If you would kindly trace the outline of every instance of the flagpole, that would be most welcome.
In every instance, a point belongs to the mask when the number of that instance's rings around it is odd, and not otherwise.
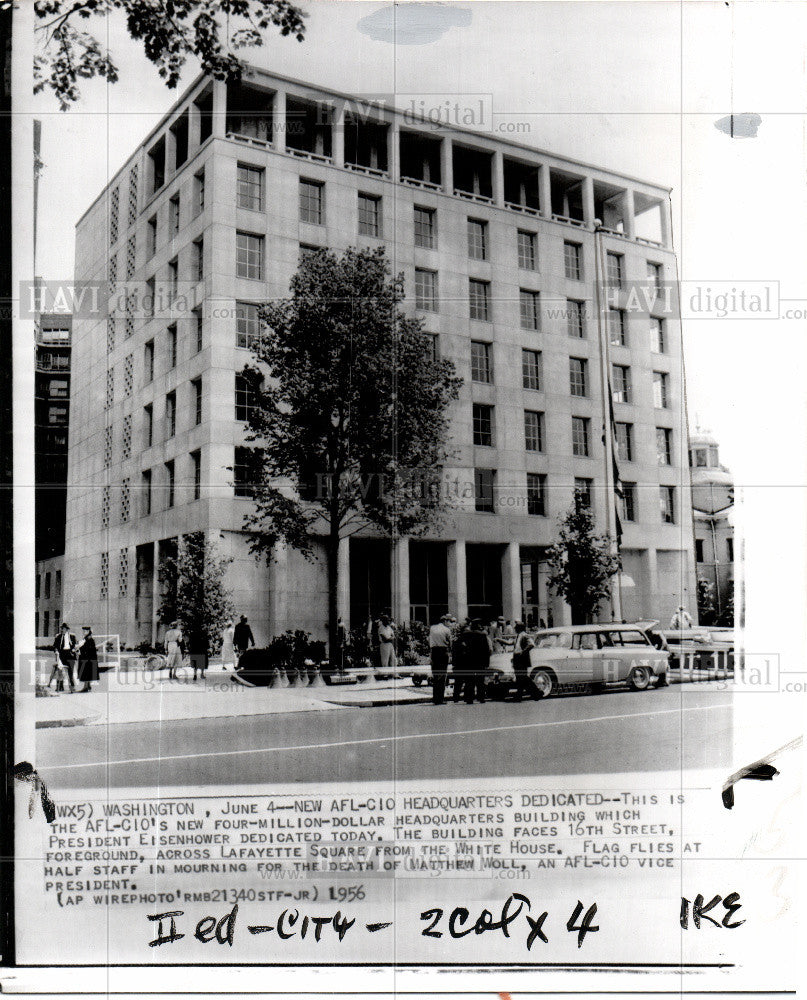
[[[605,272],[602,237],[599,222],[595,220],[594,242],[595,256],[595,286],[597,305],[597,320],[602,408],[604,452],[606,531],[611,543],[612,554],[619,555],[616,537],[615,510],[615,484],[613,480],[614,457],[611,418],[609,366],[610,360],[608,345],[607,323],[604,318],[605,298],[604,292]],[[616,587],[611,586],[610,591],[611,612],[613,621],[622,621],[621,582],[621,567],[616,573]]]

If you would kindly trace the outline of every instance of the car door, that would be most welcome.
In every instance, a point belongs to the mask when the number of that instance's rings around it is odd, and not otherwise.
[[[595,631],[575,633],[573,637],[573,655],[568,659],[569,677],[568,683],[590,684],[594,682],[600,658],[597,633]]]
[[[628,677],[633,667],[641,665],[650,666],[654,660],[654,648],[644,634],[639,629],[631,629],[626,627],[609,633],[613,644],[613,659],[616,675],[612,680],[625,681]]]

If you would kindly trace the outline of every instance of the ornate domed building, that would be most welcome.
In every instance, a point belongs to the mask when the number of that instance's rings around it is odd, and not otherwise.
[[[709,432],[697,430],[690,436],[689,453],[695,546],[696,570],[698,581],[705,581],[710,587],[709,596],[714,604],[714,617],[721,619],[732,607],[734,580],[734,487],[730,471],[720,463],[718,442]],[[701,624],[711,624],[703,619]]]

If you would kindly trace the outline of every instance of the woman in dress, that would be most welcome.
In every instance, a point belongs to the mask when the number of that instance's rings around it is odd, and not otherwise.
[[[182,651],[181,647],[182,639],[182,634],[179,622],[174,620],[165,635],[165,644],[166,648],[168,673],[169,679],[175,679],[177,668],[182,666]]]
[[[91,682],[99,680],[99,674],[96,645],[92,633],[91,627],[83,626],[84,635],[78,646],[77,680],[85,685],[81,688],[81,693],[91,692]]]
[[[235,669],[234,630],[233,621],[228,621],[225,626],[222,636],[221,656],[223,669],[227,669],[228,663]]]

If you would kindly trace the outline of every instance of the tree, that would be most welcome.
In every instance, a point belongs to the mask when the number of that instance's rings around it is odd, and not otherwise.
[[[125,15],[128,32],[133,39],[142,42],[145,55],[155,66],[169,89],[175,89],[188,57],[197,57],[204,72],[218,80],[238,80],[244,68],[236,53],[247,47],[261,47],[266,31],[274,25],[283,36],[292,35],[302,42],[305,32],[304,13],[288,0],[107,0],[36,0],[37,32],[40,50],[34,61],[35,94],[47,89],[53,90],[63,112],[80,98],[79,80],[101,77],[112,83],[118,81],[118,69],[110,52],[104,49],[93,34],[75,26],[119,12]]]
[[[612,541],[609,535],[597,535],[594,531],[594,520],[591,510],[585,504],[576,504],[559,521],[559,539],[548,551],[548,562],[550,567],[549,586],[567,602],[571,609],[573,624],[586,624],[595,618],[603,601],[610,597],[611,589],[610,581],[620,568],[619,557],[612,552]]]
[[[698,620],[701,625],[710,625],[715,624],[716,616],[716,611],[714,586],[704,578],[698,578],[697,583],[697,596]]]
[[[340,254],[322,250],[305,257],[291,283],[291,297],[262,307],[261,317],[266,327],[252,350],[259,367],[249,366],[242,372],[252,390],[248,438],[261,446],[251,451],[256,510],[244,522],[253,533],[252,552],[271,560],[275,544],[283,541],[312,559],[312,535],[324,533],[327,558],[329,650],[336,650],[338,563],[339,540],[369,523],[391,538],[418,534],[439,523],[450,502],[440,480],[448,432],[447,406],[457,397],[461,383],[450,360],[434,358],[432,339],[423,333],[421,320],[405,316],[400,307],[404,296],[403,276],[392,278],[384,250],[350,249]]]
[[[203,532],[194,532],[183,536],[178,543],[176,556],[166,559],[163,569],[163,582],[166,595],[160,608],[160,617],[165,624],[178,619],[186,637],[196,631],[207,635],[209,653],[216,648],[224,627],[235,614],[230,592],[224,587],[224,576],[231,559],[221,556],[215,544],[207,541]]]

